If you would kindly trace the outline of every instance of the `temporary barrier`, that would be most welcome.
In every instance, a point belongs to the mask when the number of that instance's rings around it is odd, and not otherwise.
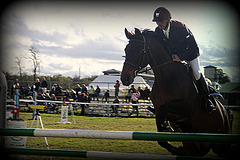
[[[8,136],[7,139],[7,143],[6,143],[8,148],[26,148],[26,142],[27,138],[26,136],[22,136],[16,135],[14,136]],[[27,121],[22,122],[14,121],[9,120],[8,123],[8,127],[11,128],[26,128],[27,126]]]
[[[71,124],[71,122],[68,122],[68,106],[63,106],[62,104],[61,109],[61,122],[57,122],[57,124]]]
[[[121,103],[95,103],[79,102],[75,102],[61,101],[45,100],[36,100],[36,102],[42,102],[53,103],[64,104],[62,103],[69,104],[79,104],[94,105],[107,105],[105,106],[117,105],[122,106],[120,105],[131,106],[153,106],[153,104],[137,104]],[[33,100],[21,99],[18,101],[23,102],[34,102]]]
[[[203,142],[224,143],[236,143],[240,141],[240,135],[234,134],[217,134],[195,133],[182,133],[160,132],[139,132],[117,131],[108,131],[86,130],[74,130],[52,129],[25,129],[5,128],[1,128],[0,131],[0,136],[25,136],[48,137],[53,137],[76,138],[80,138],[103,139],[108,139],[131,140],[138,140],[161,141],[170,141],[193,142]]]
[[[21,99],[18,101],[28,103],[32,102],[39,103],[48,103],[61,104],[74,105],[74,106],[79,105],[86,105],[86,109],[85,112],[90,114],[94,113],[103,114],[106,116],[111,116],[111,114],[113,111],[112,107],[115,106],[113,107],[119,106],[118,109],[118,115],[128,115],[128,114],[132,108],[134,106],[138,106],[139,110],[139,114],[144,115],[148,115],[153,116],[155,115],[146,108],[149,106],[153,106],[153,104],[140,103],[136,104],[124,103],[93,103],[81,102],[63,101],[44,100],[38,100],[36,99],[35,101],[31,100]]]

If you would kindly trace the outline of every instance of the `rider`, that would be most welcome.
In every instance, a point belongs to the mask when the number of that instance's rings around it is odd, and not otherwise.
[[[210,92],[207,84],[203,75],[200,70],[199,59],[199,49],[193,35],[189,29],[186,25],[180,22],[175,20],[171,20],[171,14],[167,9],[163,7],[160,7],[155,10],[153,17],[153,22],[156,22],[157,26],[155,30],[155,32],[166,44],[165,46],[169,53],[171,54],[173,61],[186,61],[191,67],[193,71],[193,74],[197,82],[198,90],[200,90],[203,97],[205,101],[205,105],[207,112],[211,112],[211,111],[215,110],[215,107],[210,99],[210,95],[209,97]]]

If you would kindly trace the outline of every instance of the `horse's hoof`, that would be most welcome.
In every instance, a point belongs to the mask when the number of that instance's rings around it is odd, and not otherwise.
[[[184,147],[175,148],[177,147],[171,147],[171,151],[170,151],[172,155],[182,155],[183,153],[182,152],[182,148]]]

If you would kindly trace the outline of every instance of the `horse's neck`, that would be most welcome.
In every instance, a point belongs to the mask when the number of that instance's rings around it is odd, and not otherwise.
[[[149,44],[148,44],[151,51],[151,56],[153,59],[152,63],[155,63],[152,65],[157,65],[162,64],[173,59],[171,57],[170,55],[163,46],[163,45],[160,41],[160,40],[154,38],[150,38],[149,36],[148,41],[149,39]]]
[[[151,52],[150,55],[151,59],[149,65],[150,63],[151,68],[155,68],[153,70],[155,77],[155,81],[158,80],[156,81],[164,80],[164,76],[167,74],[169,74],[169,64],[164,65],[160,67],[155,67],[167,62],[172,61],[172,60],[169,54],[162,45],[153,41],[151,46],[150,48]]]

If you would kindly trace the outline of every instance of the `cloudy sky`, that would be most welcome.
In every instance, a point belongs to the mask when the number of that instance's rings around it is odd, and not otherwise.
[[[124,27],[133,32],[135,27],[142,29],[147,28],[154,30],[156,26],[152,21],[152,15],[155,9],[160,6],[164,6],[170,10],[172,14],[172,19],[178,20],[186,24],[193,33],[199,46],[201,55],[200,57],[201,67],[208,65],[213,65],[223,69],[232,79],[236,80],[239,76],[239,17],[237,12],[232,5],[224,1],[172,1],[168,2],[162,1],[143,1],[139,2],[119,1],[53,1],[41,0],[43,1],[16,1],[5,7],[1,14],[1,70],[17,73],[16,57],[22,57],[23,72],[32,73],[32,63],[28,58],[30,54],[29,50],[30,46],[35,46],[40,52],[39,56],[40,62],[40,73],[43,75],[50,75],[61,74],[67,76],[71,76],[78,75],[80,66],[82,77],[102,74],[103,70],[113,69],[122,70],[124,49],[128,42],[124,34]]]

